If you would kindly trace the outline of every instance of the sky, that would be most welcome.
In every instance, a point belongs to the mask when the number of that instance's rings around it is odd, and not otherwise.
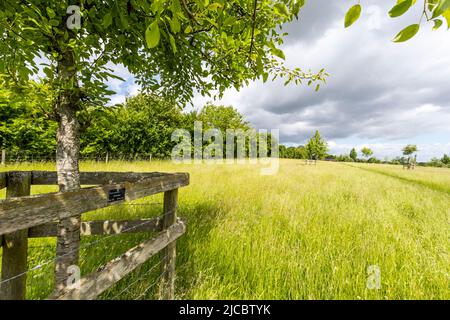
[[[268,82],[254,82],[238,91],[229,89],[221,100],[212,102],[219,104],[231,105],[238,109],[254,127],[264,129],[280,129],[280,142],[287,145],[303,145],[317,128],[327,141],[332,154],[347,154],[354,146],[358,150],[365,146],[372,148],[376,157],[382,159],[400,156],[402,147],[410,143],[419,145],[418,161],[426,161],[433,157],[441,157],[445,153],[450,154],[450,34],[445,25],[439,30],[432,31],[432,23],[422,23],[420,32],[411,41],[395,45],[391,40],[402,28],[419,21],[421,15],[420,4],[402,17],[395,19],[390,18],[387,13],[396,1],[362,0],[363,10],[361,17],[351,28],[345,29],[343,25],[345,13],[357,1],[339,0],[308,0],[298,19],[283,28],[289,33],[283,46],[287,66],[318,71],[323,67],[330,75],[326,84],[316,93],[313,87],[292,85],[284,86],[282,81]],[[111,104],[123,102],[126,96],[135,94],[140,90],[125,68],[116,65],[116,73],[127,81],[111,80],[110,87],[118,93],[111,97]],[[212,98],[196,95],[193,102],[195,108],[200,108]]]

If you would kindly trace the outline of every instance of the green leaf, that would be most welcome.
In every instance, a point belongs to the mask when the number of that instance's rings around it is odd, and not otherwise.
[[[418,24],[413,24],[409,26],[400,31],[392,41],[397,43],[402,42],[404,42],[410,39],[415,36],[418,32],[420,28],[420,25]]]
[[[174,54],[177,53],[177,49],[175,40],[173,36],[171,35],[173,34],[169,34],[169,41],[172,48],[172,50]]]
[[[48,17],[52,19],[53,18],[57,15],[56,14],[53,9],[52,9],[48,7],[46,7],[46,10]]]
[[[256,65],[258,72],[258,73],[263,74],[264,72],[264,67],[261,57],[258,56],[256,59]]]
[[[439,20],[434,20],[434,23],[433,30],[437,30],[438,29],[442,26],[443,22],[444,21],[437,19]]]
[[[287,16],[289,15],[289,11],[285,4],[281,2],[277,2],[274,6],[274,12],[280,15]]]
[[[160,40],[160,32],[159,28],[158,23],[159,22],[155,21],[154,22],[150,24],[148,28],[146,30],[145,35],[146,41],[148,48],[153,48],[157,46]]]
[[[208,10],[215,11],[217,11],[219,7],[220,8],[224,7],[221,5],[223,4],[218,3],[213,3],[208,6]]]
[[[121,24],[123,28],[127,29],[129,25],[128,21],[127,16],[122,13],[122,11],[119,11],[119,15]]]
[[[278,57],[284,60],[285,58],[285,56],[282,50],[275,47],[271,48],[272,55],[273,54]]]
[[[427,6],[428,10],[432,12],[434,10],[437,5],[439,1],[440,0],[427,0]]]
[[[361,14],[361,6],[362,5],[359,4],[355,5],[349,9],[345,17],[345,26],[346,28],[350,26],[356,22],[359,18]]]
[[[108,28],[112,23],[113,19],[112,15],[110,12],[106,14],[103,18],[102,25],[104,28]]]
[[[450,8],[450,0],[440,0],[433,12],[432,19],[433,19],[441,15]]]
[[[293,15],[294,14],[297,18],[300,11],[300,9],[304,6],[305,2],[305,0],[297,0],[294,5],[292,11]]]
[[[391,18],[398,17],[402,15],[407,12],[412,5],[413,5],[413,1],[411,0],[407,0],[399,2],[397,5],[396,5],[389,11],[389,15]]]
[[[179,21],[176,17],[173,17],[170,21],[170,26],[173,33],[179,33],[181,29],[181,27]]]
[[[450,9],[449,9],[445,11],[442,15],[446,20],[447,22],[448,27],[450,30]]]

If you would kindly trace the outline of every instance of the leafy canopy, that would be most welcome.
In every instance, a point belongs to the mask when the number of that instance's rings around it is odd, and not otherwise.
[[[281,158],[300,159],[307,159],[308,157],[305,147],[301,146],[293,147],[294,146],[289,147],[283,146],[285,145],[280,145],[279,148],[279,154]]]
[[[136,78],[137,83],[154,94],[158,93],[173,98],[182,103],[189,102],[196,90],[203,95],[214,93],[222,94],[229,87],[239,88],[250,80],[261,79],[265,82],[269,76],[286,78],[286,83],[293,82],[298,84],[305,80],[310,84],[324,79],[326,73],[322,70],[316,74],[297,69],[287,69],[283,64],[284,55],[281,49],[284,33],[281,26],[297,18],[305,0],[153,0],[116,0],[112,1],[80,0],[75,3],[64,0],[32,0],[28,1],[0,0],[0,23],[2,40],[0,46],[0,74],[7,74],[9,80],[19,83],[38,73],[37,57],[47,58],[49,62],[43,70],[53,88],[79,90],[80,98],[97,103],[104,103],[108,91],[105,84],[109,78],[116,77],[111,69],[114,64],[123,64]],[[58,83],[58,64],[67,52],[73,54],[74,80]],[[68,23],[76,22],[79,15],[80,28],[68,28]]]
[[[364,147],[361,150],[361,154],[362,152],[363,156],[367,158],[373,155],[373,151],[369,148],[368,147]]]
[[[104,108],[90,108],[88,112],[79,114],[82,130],[80,130],[80,153],[82,157],[93,158],[105,158],[107,153],[111,158],[124,156],[128,159],[136,156],[148,158],[151,154],[154,158],[162,158],[169,157],[176,143],[172,141],[172,134],[176,129],[183,128],[189,130],[193,139],[194,121],[202,121],[204,131],[211,128],[218,128],[225,138],[227,129],[240,129],[244,131],[252,129],[250,125],[238,111],[230,106],[216,106],[209,103],[199,111],[184,113],[171,101],[152,95],[141,93],[126,99],[123,104]],[[32,159],[54,158],[56,148],[56,138],[57,122],[53,118],[48,116],[51,109],[51,95],[48,87],[31,81],[30,85],[35,89],[30,91],[18,92],[0,87],[0,149],[7,149],[8,158],[26,157]]]
[[[239,112],[234,107],[230,106],[218,106],[208,103],[199,113],[197,117],[198,121],[201,121],[203,129],[207,129],[214,128],[219,129],[224,135],[227,129],[233,129],[235,130],[240,129],[246,131],[251,128],[249,124]]]
[[[417,152],[418,150],[417,146],[415,145],[410,144],[406,146],[402,149],[403,155],[408,156],[413,154]]]
[[[102,1],[98,0],[80,0],[75,3],[64,0],[32,0],[28,1],[0,0],[0,31],[2,39],[0,43],[0,74],[8,75],[8,80],[20,84],[38,73],[37,57],[49,62],[44,69],[47,80],[56,91],[67,89],[79,91],[80,100],[103,104],[109,92],[106,85],[108,79],[117,77],[111,69],[114,64],[122,64],[136,77],[136,81],[146,90],[172,97],[183,104],[191,100],[196,90],[203,95],[221,94],[229,87],[238,88],[252,80],[283,77],[287,84],[292,82],[298,84],[306,80],[308,84],[323,81],[327,75],[323,69],[317,73],[305,72],[298,68],[288,70],[283,64],[284,54],[280,47],[283,43],[284,32],[282,26],[298,17],[305,0],[127,0]],[[445,19],[450,27],[450,0],[423,0],[423,13],[418,23],[407,27],[393,39],[397,42],[407,41],[419,31],[421,20],[433,21],[435,30],[440,27]],[[69,50],[73,56],[73,79],[69,81],[58,80],[58,63]],[[398,0],[388,14],[394,18],[402,15],[419,2],[415,0]],[[349,27],[357,21],[361,14],[362,6],[359,1],[349,11],[345,18],[345,26]],[[70,22],[80,22],[79,26],[68,28]]]
[[[8,149],[8,153],[15,153],[21,150],[27,150],[27,152],[37,155],[42,154],[46,155],[54,151],[55,144],[54,133],[56,129],[56,124],[50,121],[46,121],[48,117],[48,110],[51,110],[51,92],[48,87],[31,81],[28,86],[33,90],[12,90],[4,87],[0,87],[0,149]]]

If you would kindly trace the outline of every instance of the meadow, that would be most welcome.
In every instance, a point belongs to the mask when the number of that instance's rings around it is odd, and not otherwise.
[[[178,215],[187,219],[187,232],[177,243],[177,264],[176,297],[180,299],[450,299],[450,169],[422,168],[404,170],[399,166],[332,163],[323,162],[308,166],[299,160],[281,160],[279,173],[271,176],[262,176],[257,165],[180,165],[162,161],[140,162],[81,163],[81,171],[146,171],[189,172],[191,177],[190,186],[180,189]],[[149,234],[136,234],[110,237],[82,237],[81,268],[83,274],[88,273],[147,238]],[[55,239],[30,239],[29,268],[40,266],[28,274],[28,299],[42,299],[49,295],[52,289]],[[157,297],[158,264],[161,258],[155,257],[102,295],[101,299],[152,299]],[[150,217],[161,214],[163,196],[157,195],[133,202],[88,213],[82,219],[120,219]],[[0,170],[54,170],[54,163],[9,165]],[[367,287],[369,266],[376,266],[380,272],[380,284],[379,289]],[[34,186],[31,193],[57,191],[55,186]],[[3,189],[0,198],[6,196]]]

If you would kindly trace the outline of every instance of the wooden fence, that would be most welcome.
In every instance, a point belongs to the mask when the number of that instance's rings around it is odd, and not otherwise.
[[[96,271],[81,278],[76,287],[68,286],[56,290],[49,299],[93,299],[159,252],[163,250],[162,271],[164,275],[161,280],[161,299],[174,299],[174,282],[176,247],[175,240],[181,236],[186,230],[185,222],[177,217],[177,206],[178,188],[189,185],[189,175],[185,173],[163,173],[85,172],[80,174],[81,185],[101,185],[62,193],[50,193],[30,196],[30,185],[48,185],[57,184],[57,172],[41,171],[13,171],[0,173],[0,189],[6,188],[6,199],[0,201],[0,243],[3,248],[0,299],[24,299],[26,292],[28,238],[45,237],[58,237],[58,221],[79,216],[86,212],[119,204],[129,201],[164,192],[163,216],[151,219],[129,220],[119,221],[99,220],[82,222],[79,232],[81,236],[118,234],[136,232],[158,232],[155,236],[132,248],[122,255],[103,266]],[[62,257],[57,252],[55,261]],[[79,244],[75,250],[79,251]]]

